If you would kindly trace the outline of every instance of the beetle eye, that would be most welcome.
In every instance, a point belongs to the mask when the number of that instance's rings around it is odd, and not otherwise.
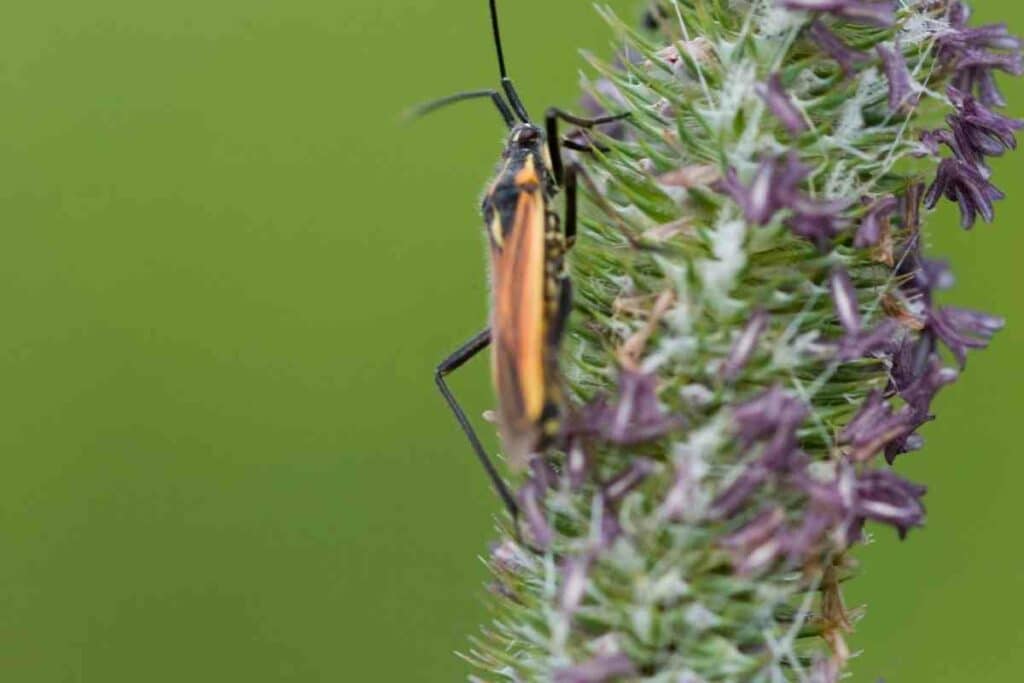
[[[520,133],[518,137],[518,142],[523,143],[531,143],[537,140],[538,134],[535,128],[524,128]]]

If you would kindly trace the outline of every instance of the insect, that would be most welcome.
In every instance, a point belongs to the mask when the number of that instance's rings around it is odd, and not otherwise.
[[[555,107],[546,110],[544,129],[532,122],[507,72],[499,28],[496,0],[489,0],[493,38],[500,73],[501,91],[490,89],[461,92],[423,105],[415,113],[421,115],[464,100],[491,98],[509,131],[496,175],[487,189],[481,205],[489,249],[492,288],[489,326],[468,340],[435,368],[435,382],[514,521],[519,507],[444,379],[490,345],[492,378],[497,399],[496,417],[504,452],[512,469],[523,469],[534,454],[552,443],[559,435],[565,403],[558,363],[558,352],[571,305],[571,284],[565,269],[564,256],[575,240],[577,217],[577,175],[585,176],[577,164],[563,162],[561,147],[590,152],[591,146],[559,138],[559,121],[585,128],[620,120],[629,114],[587,118],[575,116]],[[550,206],[559,191],[565,192],[564,221]]]

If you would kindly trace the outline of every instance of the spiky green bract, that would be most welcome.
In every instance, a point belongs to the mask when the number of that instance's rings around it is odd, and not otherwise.
[[[843,639],[854,617],[843,608],[839,585],[854,572],[847,551],[858,540],[864,519],[888,522],[902,532],[920,523],[919,489],[891,475],[880,456],[906,451],[935,391],[956,376],[938,365],[930,293],[906,288],[920,269],[919,184],[930,182],[937,166],[917,140],[952,108],[945,87],[956,68],[940,60],[938,40],[952,31],[953,2],[902,2],[893,27],[865,26],[783,8],[772,0],[683,0],[663,2],[656,34],[641,34],[603,8],[622,58],[617,66],[589,58],[605,87],[589,89],[607,111],[630,111],[629,132],[619,140],[596,134],[601,149],[580,156],[590,178],[590,207],[571,260],[576,302],[561,367],[575,400],[565,451],[543,454],[531,484],[547,477],[545,507],[554,540],[543,550],[505,536],[488,561],[494,572],[494,617],[466,655],[482,681],[833,681],[850,656]],[[772,445],[736,417],[772,387],[797,418],[772,434],[794,440],[767,462]],[[827,56],[807,31],[814,20],[860,54],[855,71]],[[655,376],[661,415],[633,415],[643,398],[622,387]],[[899,349],[918,349],[912,388],[892,384]],[[781,173],[799,169],[791,189],[757,186],[757,176],[774,163]],[[628,430],[634,418],[659,427],[639,438]],[[881,324],[886,338],[872,346],[860,338]],[[970,318],[979,335],[990,334],[991,320]],[[754,420],[782,420],[749,408]]]

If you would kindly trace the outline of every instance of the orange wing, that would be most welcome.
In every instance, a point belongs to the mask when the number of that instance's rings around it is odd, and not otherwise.
[[[513,467],[524,467],[540,436],[540,419],[545,403],[546,383],[544,358],[547,321],[545,315],[545,201],[540,188],[520,190],[510,231],[506,230],[499,246],[492,243],[491,255],[492,275],[492,373],[497,394],[499,424],[507,458]],[[496,214],[492,231],[502,232],[501,217]]]

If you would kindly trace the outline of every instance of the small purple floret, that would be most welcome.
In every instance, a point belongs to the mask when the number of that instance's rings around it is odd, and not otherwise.
[[[890,347],[898,325],[892,320],[886,319],[872,330],[864,330],[862,326],[857,295],[849,276],[841,267],[833,271],[830,281],[834,308],[845,333],[837,344],[837,357],[842,361],[850,361],[865,357]]]
[[[808,167],[800,163],[796,155],[792,153],[785,156],[761,161],[749,187],[742,184],[735,169],[731,168],[727,170],[725,177],[714,186],[716,190],[729,195],[742,209],[746,220],[753,225],[767,226],[779,211],[790,206],[799,195],[799,184],[806,178],[810,171]]]
[[[877,200],[870,205],[857,230],[854,241],[854,246],[861,248],[877,245],[881,241],[885,227],[886,222],[898,207],[898,200],[891,195]]]
[[[839,341],[837,352],[838,359],[842,361],[847,362],[867,357],[889,349],[892,345],[892,340],[900,325],[891,318],[887,318],[874,328],[848,334]]]
[[[752,496],[768,480],[768,471],[758,463],[754,462],[748,465],[733,482],[715,497],[710,506],[710,516],[714,519],[728,519],[744,508]]]
[[[834,306],[840,322],[847,333],[855,333],[860,331],[861,327],[858,298],[848,273],[843,268],[838,268],[833,271],[830,281]]]
[[[832,239],[838,235],[846,226],[846,221],[841,214],[851,204],[845,200],[815,200],[805,196],[799,196],[791,204],[792,214],[786,222],[787,227],[796,235],[814,243],[822,252],[826,252],[830,247]]]
[[[930,413],[930,406],[939,390],[957,379],[958,374],[955,369],[944,367],[937,354],[931,353],[922,361],[917,358],[922,349],[927,349],[928,345],[905,343],[894,357],[893,363],[892,378],[896,391],[916,414],[923,415]]]
[[[962,370],[966,363],[967,350],[986,348],[993,335],[1004,327],[1005,321],[1001,318],[973,310],[954,307],[947,307],[929,311],[926,327],[926,331],[947,346],[957,359]]]
[[[746,576],[754,575],[773,564],[783,551],[785,543],[785,514],[781,507],[774,507],[764,511],[738,530],[726,536],[721,540],[721,544],[729,554],[736,571]]]
[[[889,89],[889,106],[890,112],[898,112],[915,105],[917,96],[913,89],[913,79],[901,50],[897,44],[894,50],[884,45],[877,45],[876,50],[882,61],[883,68],[887,78]]]
[[[792,98],[782,85],[781,78],[778,73],[773,73],[765,83],[760,83],[755,86],[755,91],[766,104],[773,114],[792,136],[796,136],[808,129],[808,125],[800,111],[795,104]]]
[[[855,72],[858,65],[868,61],[868,55],[851,47],[844,42],[819,19],[812,22],[808,30],[808,35],[815,44],[840,65],[843,72],[848,76]]]
[[[894,354],[891,374],[892,390],[904,400],[909,410],[910,428],[905,435],[893,440],[886,446],[885,456],[890,465],[898,455],[919,449],[924,441],[915,431],[932,419],[931,404],[940,389],[956,380],[958,375],[954,369],[943,367],[938,355],[931,351],[932,344],[927,338],[916,341],[905,340]]]
[[[894,412],[879,390],[869,395],[855,416],[840,433],[839,442],[851,446],[850,458],[855,462],[864,462],[869,460],[892,442],[905,438],[917,427],[910,407]]]
[[[984,167],[985,156],[1001,156],[1005,151],[1017,149],[1016,131],[1024,127],[1024,122],[1010,118],[994,112],[973,97],[954,88],[950,87],[947,92],[958,112],[949,116],[947,120],[952,131],[952,139],[946,142],[962,160],[975,163],[978,167]]]
[[[734,343],[726,360],[721,369],[721,376],[728,381],[735,380],[746,366],[756,350],[758,343],[768,324],[769,317],[763,310],[757,310],[750,319]]]
[[[745,465],[743,471],[711,502],[710,513],[713,518],[729,518],[743,508],[754,494],[771,477],[784,476],[802,466],[807,457],[800,452],[796,432],[809,414],[807,406],[800,400],[787,394],[777,385],[750,400],[734,408],[733,413],[741,446],[748,450],[757,440],[765,442],[758,457]]]
[[[790,564],[795,565],[805,558],[811,555],[819,546],[824,535],[839,522],[835,510],[828,506],[812,502],[804,513],[804,518],[800,525],[793,529],[787,531],[782,539],[782,546]]]
[[[803,423],[809,413],[808,408],[801,400],[788,394],[776,385],[733,409],[733,415],[741,441],[746,445],[771,436],[779,430],[792,430]]]
[[[609,403],[606,397],[598,397],[583,409],[581,423],[575,426],[575,431],[585,434],[596,435],[607,441],[618,445],[629,446],[657,439],[682,425],[681,417],[666,414],[658,400],[657,387],[658,379],[656,375],[623,368],[619,377],[618,394],[613,403]]]
[[[1009,34],[1005,24],[993,24],[976,27],[968,27],[970,12],[964,3],[954,2],[949,12],[950,31],[937,40],[939,61],[954,71],[953,84],[958,91],[976,95],[985,106],[1004,106],[1006,102],[995,81],[994,71],[1001,71],[1014,75],[1021,75],[1024,71],[1024,63],[1021,58],[1021,39]]]
[[[993,202],[1002,199],[1005,195],[982,175],[974,165],[956,158],[945,158],[939,165],[936,177],[926,194],[924,202],[927,208],[933,209],[943,195],[959,204],[961,215],[961,226],[965,229],[972,228],[979,214],[987,222],[991,222],[994,217],[994,209]]]
[[[987,180],[990,173],[985,157],[1000,156],[1006,151],[1017,148],[1016,131],[1024,126],[1024,122],[995,113],[970,95],[951,87],[946,90],[957,112],[947,116],[948,129],[925,131],[921,136],[922,146],[932,154],[938,154],[940,145],[945,145],[951,149],[957,159],[975,168],[980,176]]]
[[[644,480],[652,474],[656,468],[654,461],[648,458],[638,457],[633,459],[625,469],[605,485],[604,490],[606,499],[611,503],[615,503],[621,500],[630,492],[642,484]]]
[[[820,482],[805,474],[795,482],[811,498],[811,510],[822,517],[821,526],[827,521],[844,524],[847,543],[859,540],[864,521],[871,520],[890,525],[896,529],[901,538],[906,537],[907,530],[924,525],[924,508],[920,501],[927,489],[900,478],[890,470],[874,470],[858,474],[849,463],[841,463],[833,482]]]
[[[923,526],[925,511],[920,499],[927,491],[926,487],[918,485],[901,478],[890,470],[875,470],[860,475],[856,485],[857,502],[855,506],[855,515],[890,525],[897,529],[901,539],[905,537],[910,528]]]

